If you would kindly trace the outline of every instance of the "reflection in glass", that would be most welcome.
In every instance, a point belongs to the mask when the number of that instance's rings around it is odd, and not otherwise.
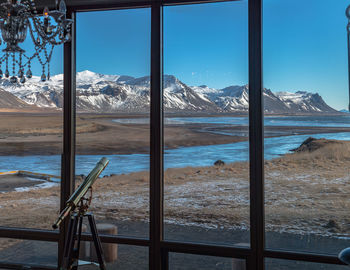
[[[248,59],[248,1],[238,1],[236,2],[165,7],[164,12],[164,89],[163,104],[165,112],[164,198],[165,239],[249,246],[249,191],[248,98],[247,73]]]
[[[51,222],[59,209],[60,184],[61,172],[61,163],[63,124],[62,104],[63,100],[62,46],[59,46],[53,55],[51,66],[53,75],[49,81],[44,82],[40,81],[41,68],[34,65],[32,69],[34,76],[24,84],[12,84],[5,78],[0,80],[0,172],[0,225],[3,226],[51,229]],[[31,52],[30,45],[24,42],[22,47]]]
[[[103,244],[104,253],[107,270],[112,270],[116,269],[125,270],[147,270],[149,265],[148,258],[148,248],[146,247],[131,246],[127,245],[113,244]],[[90,243],[83,242],[85,250],[81,250],[81,256],[84,260],[97,262],[96,255],[92,252],[90,252]],[[96,266],[82,266],[78,269],[87,270],[91,270],[96,269]]]
[[[58,248],[57,243],[40,241],[24,240],[10,239],[2,238],[0,241],[0,261],[7,263],[26,264],[30,264],[46,266],[57,267],[57,258],[58,254],[57,252]]]
[[[349,144],[350,134],[349,115],[339,111],[348,105],[348,85],[347,76],[346,23],[345,10],[348,4],[340,1],[330,7],[328,1],[307,0],[309,1],[264,1],[264,8],[264,99],[265,109],[265,201],[266,247],[271,248],[324,253],[337,255],[339,251],[348,246],[349,228],[349,217],[348,212],[350,201],[348,195],[350,191],[349,178]],[[298,12],[297,19],[294,15],[298,5],[302,6],[302,12]],[[286,14],[283,18],[279,15]]]
[[[102,156],[108,158],[110,162],[94,185],[91,209],[95,215],[97,224],[114,226],[116,230],[103,232],[109,234],[117,234],[148,237],[149,187],[149,114],[150,92],[149,62],[150,42],[150,9],[126,10],[80,13],[77,19],[77,44],[76,105],[77,109],[76,124],[76,163],[77,185],[81,182]],[[106,27],[106,25],[124,25],[117,28]],[[129,119],[142,119],[142,121],[133,121]],[[91,34],[96,38],[91,40]]]
[[[169,270],[185,270],[196,269],[211,270],[215,269],[226,270],[236,270],[245,269],[246,263],[244,259],[230,258],[226,258],[210,256],[197,255],[176,253],[169,253]]]
[[[338,265],[324,264],[318,263],[314,263],[298,261],[285,260],[277,259],[272,259],[269,258],[265,259],[265,264],[266,270],[278,270],[282,269],[295,270],[303,269],[304,270],[344,270],[348,269],[348,266]]]

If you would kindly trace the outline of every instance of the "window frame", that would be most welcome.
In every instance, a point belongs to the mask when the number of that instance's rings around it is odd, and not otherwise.
[[[151,8],[151,88],[150,147],[150,230],[149,239],[128,237],[113,235],[101,235],[102,242],[149,247],[149,269],[155,270],[168,269],[168,256],[170,252],[246,259],[248,270],[259,269],[265,269],[264,258],[270,258],[292,260],[340,265],[344,264],[337,257],[328,255],[268,249],[265,248],[264,199],[264,159],[263,106],[262,91],[263,87],[262,54],[262,8],[263,0],[249,0],[248,5],[249,35],[249,138],[250,166],[250,248],[242,248],[220,245],[212,245],[164,240],[163,223],[163,148],[164,144],[163,129],[163,6],[218,2],[227,1],[197,0],[161,0],[141,1],[133,0],[127,3],[122,3],[118,0],[92,1],[86,0],[86,6],[81,1],[76,5],[67,1],[67,15],[76,22],[76,12],[82,12],[142,8]],[[63,114],[64,118],[63,147],[61,170],[62,179],[61,184],[61,197],[60,208],[63,209],[65,202],[72,193],[74,187],[75,165],[75,113],[76,39],[77,34],[75,26],[72,31],[72,40],[64,44],[64,101]],[[19,239],[58,242],[58,255],[62,254],[67,222],[61,225],[60,231],[54,231],[24,228],[6,227],[0,227],[0,237]],[[23,267],[19,264],[4,262],[0,262],[0,267]],[[91,234],[84,234],[82,240],[92,240]],[[57,269],[37,265],[35,269]]]

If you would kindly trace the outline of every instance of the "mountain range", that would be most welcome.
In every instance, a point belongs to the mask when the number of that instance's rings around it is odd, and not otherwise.
[[[110,75],[99,74],[89,71],[77,72],[76,105],[79,112],[89,112],[107,113],[116,112],[148,112],[150,104],[150,76],[135,78],[130,76]],[[249,91],[248,85],[238,86],[231,86],[221,89],[210,88],[205,85],[197,86],[188,86],[173,75],[164,75],[164,90],[163,101],[165,112],[206,112],[229,113],[244,113],[248,112],[249,105],[248,101]],[[34,76],[24,84],[12,84],[6,79],[0,80],[0,108],[16,107],[20,108],[28,106],[43,108],[61,109],[63,104],[63,74],[52,76],[51,81],[41,82],[39,77]],[[300,91],[294,93],[284,92],[273,93],[270,89],[264,89],[263,93],[265,113],[278,114],[328,113],[337,113],[339,112],[327,105],[319,94]]]

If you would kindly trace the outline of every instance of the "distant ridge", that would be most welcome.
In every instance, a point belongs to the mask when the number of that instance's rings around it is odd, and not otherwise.
[[[86,70],[77,73],[77,89],[76,101],[78,111],[91,112],[149,112],[150,98],[150,76],[136,78],[124,75],[105,75]],[[231,86],[221,89],[210,88],[206,85],[196,86],[188,86],[173,75],[164,75],[164,107],[166,112],[205,112],[228,113],[247,113],[249,108],[249,85],[239,86]],[[62,108],[63,92],[63,74],[52,76],[51,81],[41,82],[39,77],[34,76],[23,85],[19,84],[13,85],[6,79],[0,80],[0,87],[22,102],[13,103],[13,106],[33,105],[38,107],[58,109]],[[322,113],[335,114],[339,112],[327,105],[319,94],[300,91],[295,93],[281,92],[274,93],[268,89],[263,89],[264,105],[264,113],[275,114],[317,114]]]
[[[7,108],[8,109],[30,109],[34,107],[28,104],[24,101],[7,91],[0,89],[0,108],[3,109]]]

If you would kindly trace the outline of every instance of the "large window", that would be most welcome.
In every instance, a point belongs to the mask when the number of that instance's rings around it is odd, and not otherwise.
[[[103,179],[98,180],[94,189],[93,211],[97,217],[98,223],[115,224],[119,235],[129,235],[141,237],[148,237],[149,207],[149,147],[150,135],[149,124],[150,84],[149,68],[150,54],[150,9],[126,10],[82,13],[77,15],[77,50],[76,99],[76,174],[80,176],[78,183],[85,177],[101,157],[105,156],[111,161],[102,174]],[[115,29],[109,27],[105,28],[106,25],[124,25]]]
[[[24,85],[9,86],[5,79],[0,79],[0,174],[0,198],[0,268],[19,268],[23,265],[44,265],[49,269],[55,269],[63,250],[66,228],[62,225],[60,231],[51,231],[51,225],[64,201],[103,155],[111,162],[94,185],[91,211],[95,214],[110,269],[344,269],[336,254],[349,244],[348,210],[349,206],[349,115],[338,111],[347,107],[347,64],[345,0],[334,2],[310,0],[306,1],[250,0],[209,3],[202,1],[174,0],[121,2],[116,0],[88,1],[68,1],[68,13],[76,22],[71,41],[55,51],[50,81],[40,82],[36,76]],[[84,235],[81,252],[82,260],[96,260],[87,229],[83,225]],[[40,68],[33,66],[33,74],[40,76]]]
[[[53,52],[50,71],[51,81],[42,82],[40,78],[42,74],[42,67],[34,60],[31,66],[25,66],[25,74],[29,70],[33,73],[33,78],[26,78],[26,84],[19,83],[11,84],[4,74],[0,82],[0,124],[0,226],[8,227],[35,228],[51,230],[51,223],[55,218],[60,206],[61,156],[62,151],[63,117],[62,109],[63,91],[62,46],[58,46]],[[25,241],[3,238],[0,244],[0,261],[37,262],[38,256],[26,254],[17,259],[14,252],[22,246],[37,251],[38,243],[46,244],[43,242]],[[50,243],[46,245],[50,251],[50,259],[44,263],[56,264],[55,254],[57,254],[57,243]],[[3,73],[10,72],[10,77],[18,73],[13,74],[12,61],[1,63],[1,69]],[[33,54],[34,50],[30,40],[21,44],[27,55]],[[49,72],[46,65],[45,74]]]
[[[164,143],[165,151],[164,208],[165,238],[174,240],[249,245],[249,186],[248,115],[249,104],[248,95],[248,1],[169,7],[164,7],[164,75],[163,104],[165,115],[165,128]]]
[[[339,111],[348,106],[347,90],[348,86],[346,71],[347,64],[346,19],[344,12],[347,6],[346,1],[340,1],[330,7],[328,1],[300,1],[304,8],[303,12],[298,12],[297,18],[293,15],[298,5],[297,1],[267,1],[264,5],[264,93],[265,155],[265,172],[266,246],[270,248],[317,252],[332,254],[336,255],[341,249],[348,246],[348,241],[343,238],[349,237],[348,218],[345,209],[349,208],[348,191],[349,172],[347,163],[349,159],[348,143],[344,142],[350,139],[350,115]],[[286,10],[283,17],[277,15]]]

